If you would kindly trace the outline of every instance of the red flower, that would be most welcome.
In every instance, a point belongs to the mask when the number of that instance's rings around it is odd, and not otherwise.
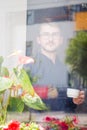
[[[17,121],[12,121],[8,126],[8,130],[20,130],[20,123]]]
[[[30,126],[30,124],[28,123],[26,123],[26,126]]]
[[[7,128],[3,128],[3,130],[8,130],[8,126]]]
[[[63,130],[68,130],[68,124],[67,124],[63,121],[59,123],[61,124],[60,125],[62,129]]]
[[[48,117],[43,118],[45,119],[43,120],[47,122],[56,121],[56,118],[47,116]]]
[[[47,117],[46,116],[45,121],[48,122],[47,130],[48,129],[49,130],[51,128],[58,129],[56,128],[63,130],[65,130],[77,128],[77,129],[79,128],[75,125],[78,124],[78,120],[76,116],[75,116],[71,118],[69,117],[67,117],[64,119],[63,120],[51,117]]]
[[[52,122],[56,124],[56,125],[60,125],[61,123],[62,122],[58,119]]]
[[[73,116],[73,123],[78,124],[79,122],[78,118],[75,116]]]
[[[45,130],[45,128],[44,128],[40,125],[39,124],[39,129],[41,130]]]
[[[44,118],[44,121],[48,122],[52,121],[52,118],[47,116],[47,117]]]

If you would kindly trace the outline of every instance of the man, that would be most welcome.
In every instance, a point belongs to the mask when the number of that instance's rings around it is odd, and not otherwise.
[[[31,66],[27,65],[23,67],[26,69],[27,72],[29,68],[30,68],[32,76],[37,76],[38,78],[37,82],[33,85],[37,86],[42,87],[42,93],[43,91],[43,87],[48,87],[47,95],[47,99],[43,99],[46,104],[53,110],[70,112],[74,112],[76,107],[76,104],[80,104],[83,103],[84,99],[84,93],[85,92],[81,91],[78,98],[72,98],[74,99],[68,98],[67,99],[66,93],[66,89],[68,86],[68,75],[67,68],[63,62],[61,62],[57,52],[59,47],[62,43],[63,39],[61,36],[60,29],[54,24],[56,23],[45,23],[47,24],[42,24],[42,26],[40,28],[39,36],[37,37],[38,47],[40,47],[40,51],[38,53],[35,58],[35,64],[31,64]]]

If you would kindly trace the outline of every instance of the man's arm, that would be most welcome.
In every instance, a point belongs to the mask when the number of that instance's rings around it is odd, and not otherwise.
[[[66,103],[65,111],[68,112],[75,112],[75,110],[77,106],[78,105],[83,103],[85,99],[85,92],[84,91],[80,91],[78,98],[68,98],[67,96]]]

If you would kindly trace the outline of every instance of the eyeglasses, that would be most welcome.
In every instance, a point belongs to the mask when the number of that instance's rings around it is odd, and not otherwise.
[[[40,36],[45,39],[49,39],[47,38],[52,37],[53,39],[57,39],[60,35],[59,32],[47,33],[49,32],[43,32],[45,33],[41,33]]]

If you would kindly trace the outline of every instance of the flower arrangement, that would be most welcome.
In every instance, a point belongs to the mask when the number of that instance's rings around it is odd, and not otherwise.
[[[34,122],[26,123],[21,123],[18,121],[10,121],[7,125],[2,127],[2,130],[45,130],[42,126]]]
[[[48,116],[44,118],[44,121],[47,122],[46,130],[81,130],[78,126],[78,122],[79,122],[78,118],[76,116],[70,117],[71,116],[66,116],[66,117],[62,119],[58,119],[54,117],[48,117]]]
[[[44,122],[40,122],[42,123],[38,122],[39,123],[34,122],[24,123],[23,121],[22,123],[18,121],[11,121],[3,126],[1,126],[1,130],[82,130],[87,130],[87,127],[86,129],[84,128],[86,127],[82,128],[78,126],[79,121],[77,117],[75,116],[72,117],[68,116],[67,116],[62,119],[58,119],[54,117],[48,117],[48,116],[44,118]]]

